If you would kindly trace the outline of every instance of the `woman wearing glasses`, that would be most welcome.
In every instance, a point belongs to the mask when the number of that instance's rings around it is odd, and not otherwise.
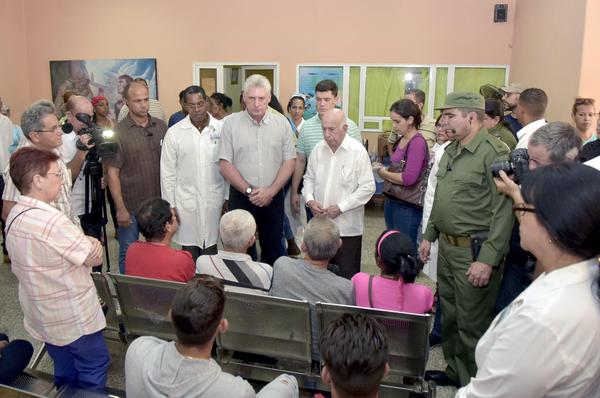
[[[478,371],[469,384],[458,391],[456,397],[600,397],[600,279],[599,275],[600,231],[600,171],[575,162],[545,166],[534,170],[524,179],[520,192],[522,200],[512,207],[520,224],[521,246],[536,256],[540,276],[504,310],[498,315],[479,342],[475,353]]]
[[[55,383],[59,385],[68,384],[87,389],[104,390],[109,359],[109,355],[102,332],[107,325],[90,275],[90,267],[102,264],[102,246],[98,240],[87,236],[63,213],[51,205],[60,194],[65,176],[59,164],[59,156],[53,152],[25,146],[17,151],[10,158],[10,176],[21,195],[11,210],[6,221],[6,244],[12,260],[12,270],[19,282],[19,300],[24,316],[24,328],[36,339],[45,343],[49,354],[53,358]]]

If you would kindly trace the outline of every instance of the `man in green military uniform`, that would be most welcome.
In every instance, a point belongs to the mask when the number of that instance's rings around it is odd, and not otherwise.
[[[494,308],[502,273],[501,266],[507,248],[513,222],[510,200],[496,190],[490,166],[497,160],[507,160],[509,151],[506,145],[483,129],[484,99],[480,95],[472,93],[450,93],[442,107],[441,127],[453,141],[447,148],[439,164],[435,196],[430,218],[418,252],[425,262],[429,257],[431,242],[439,238],[438,282],[442,311],[442,343],[444,355],[448,365],[445,371],[426,371],[426,379],[434,380],[439,385],[466,385],[477,370],[474,358],[475,346],[492,321]],[[472,251],[478,240],[483,242],[478,253]],[[475,235],[487,235],[477,240]]]

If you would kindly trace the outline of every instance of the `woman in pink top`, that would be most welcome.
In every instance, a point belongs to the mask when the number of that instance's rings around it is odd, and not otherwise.
[[[382,233],[377,240],[375,256],[376,263],[381,270],[381,276],[374,276],[361,272],[355,275],[351,280],[354,286],[356,303],[357,306],[421,314],[429,312],[433,305],[433,295],[431,290],[426,286],[414,283],[416,277],[424,265],[419,258],[415,247],[410,238],[397,230],[390,230]]]

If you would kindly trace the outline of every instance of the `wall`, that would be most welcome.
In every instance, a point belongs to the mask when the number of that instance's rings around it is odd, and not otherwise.
[[[28,50],[25,26],[24,0],[0,0],[0,36],[2,40],[2,45],[0,53],[0,95],[5,105],[11,105],[11,118],[14,122],[19,123],[21,111],[31,102],[28,69],[29,64],[27,50]]]
[[[285,99],[295,90],[296,63],[447,63],[510,64],[515,0],[505,0],[509,5],[509,23],[496,24],[492,22],[494,0],[378,0],[369,2],[361,0],[331,1],[307,0],[297,9],[299,3],[279,0],[232,0],[225,2],[201,2],[194,0],[106,0],[99,2],[72,0],[0,0],[24,9],[24,23],[13,23],[25,27],[22,42],[1,57],[8,57],[14,64],[12,70],[26,71],[26,75],[12,74],[14,81],[25,89],[14,102],[19,113],[24,105],[37,98],[50,96],[49,60],[72,59],[157,57],[159,96],[168,113],[177,111],[177,93],[192,81],[192,62],[280,62],[280,97]],[[1,12],[0,27],[18,16],[15,12],[7,14]],[[27,48],[28,58],[23,55],[23,48]]]
[[[585,16],[584,31],[579,87],[578,95],[582,97],[591,97],[600,102],[600,26],[597,21],[600,21],[600,2],[596,0],[587,0],[587,4]],[[600,110],[600,105],[596,104],[596,111]]]
[[[520,82],[529,87],[536,87],[544,89],[549,97],[549,104],[545,118],[552,121],[559,120],[570,121],[570,111],[573,100],[577,95],[580,87],[581,64],[584,33],[584,23],[586,8],[586,0],[520,0],[517,5],[514,28],[514,43],[511,66],[510,80]]]

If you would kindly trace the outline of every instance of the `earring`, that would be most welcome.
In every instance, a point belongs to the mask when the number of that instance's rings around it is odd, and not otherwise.
[[[549,237],[548,242],[549,244],[553,244],[553,240],[550,238]]]

